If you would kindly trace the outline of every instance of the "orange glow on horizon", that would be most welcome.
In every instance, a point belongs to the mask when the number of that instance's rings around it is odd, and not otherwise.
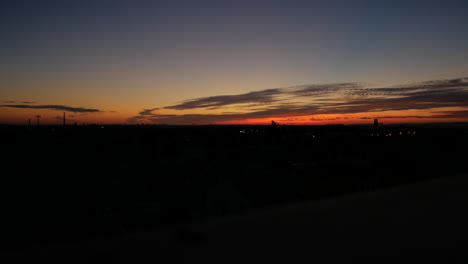
[[[151,124],[184,125],[207,125],[211,124],[230,125],[270,125],[272,120],[280,124],[293,125],[315,125],[338,124],[352,125],[353,124],[371,124],[376,117],[382,123],[387,124],[410,123],[436,123],[459,122],[468,122],[468,118],[458,118],[454,117],[446,118],[437,118],[429,116],[432,113],[442,112],[446,109],[432,109],[431,112],[418,110],[375,112],[369,113],[368,112],[336,115],[329,114],[302,116],[275,116],[260,118],[250,118],[221,121],[214,119],[205,119],[201,118],[192,121],[188,118],[179,120],[177,119],[169,119],[165,120],[164,116],[168,114],[160,110],[154,111],[161,115],[160,120],[156,117],[152,121],[151,118],[142,119],[132,123],[128,121],[128,118],[134,116],[138,110],[132,109],[127,109],[119,111],[105,111],[93,113],[82,113],[66,112],[67,124],[110,124],[134,124],[138,123]],[[28,119],[31,119],[31,123],[35,125],[36,115],[41,115],[41,124],[54,125],[62,125],[62,121],[63,111],[48,109],[32,109],[14,108],[2,107],[0,113],[0,124],[28,124]],[[169,113],[177,117],[178,115],[174,111]],[[216,117],[216,114],[209,115],[207,112],[207,116]],[[184,114],[191,115],[188,110]]]
[[[373,117],[355,115],[351,116],[342,115],[338,116],[316,117],[310,116],[288,117],[273,117],[231,120],[212,122],[195,122],[189,123],[195,125],[207,125],[211,124],[228,125],[270,125],[272,120],[279,124],[294,125],[315,125],[338,124],[352,125],[353,124],[371,124],[374,118],[378,118],[381,123],[387,124],[410,123],[437,123],[460,122],[468,122],[468,118],[418,118],[406,117],[400,113],[400,117],[396,117],[386,118],[385,116]],[[48,125],[62,124],[62,115],[63,111],[45,110],[33,111],[30,109],[1,109],[3,110],[0,114],[0,124],[27,124],[29,118],[34,125],[36,121],[36,115],[41,115],[41,124]],[[131,114],[108,112],[83,114],[78,113],[66,112],[67,123],[72,124],[76,122],[78,124],[131,124],[126,120]],[[155,124],[165,124],[169,125],[178,123],[163,122],[165,121],[158,122],[153,122],[146,120],[134,123]]]
[[[271,117],[273,118],[250,119],[230,121],[220,122],[215,123],[217,124],[234,125],[267,125],[271,124],[271,121],[274,121],[281,125],[283,124],[290,125],[316,125],[339,124],[349,125],[366,124],[373,124],[373,119],[361,119],[358,117],[343,119],[345,118],[338,118],[334,120],[284,120],[284,118],[277,118]],[[379,122],[385,124],[413,123],[440,123],[463,122],[468,122],[468,118],[407,118],[403,117],[399,118],[391,118],[379,117]]]

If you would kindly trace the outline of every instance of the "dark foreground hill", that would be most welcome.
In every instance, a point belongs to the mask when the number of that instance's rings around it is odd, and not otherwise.
[[[467,130],[465,126],[440,127],[432,126],[393,126],[380,127],[377,132],[370,126],[288,126],[189,126],[183,127],[161,126],[94,126],[62,127],[46,126],[37,128],[17,127],[0,127],[1,159],[2,174],[0,188],[2,211],[1,244],[5,251],[31,246],[72,242],[83,239],[92,239],[192,221],[256,211],[267,207],[322,199],[354,193],[369,192],[400,185],[468,173],[465,151],[468,147]]]
[[[139,263],[176,262],[191,263],[220,262],[225,263],[292,262],[336,261],[357,262],[365,260],[381,263],[393,263],[403,261],[420,262],[433,261],[443,263],[466,263],[468,259],[466,244],[468,240],[468,213],[466,209],[468,202],[468,174],[460,176],[407,185],[369,193],[350,195],[320,201],[301,203],[285,206],[276,206],[256,212],[156,229],[151,229],[95,240],[91,240],[65,245],[51,245],[47,247],[26,249],[7,255],[18,261],[35,260],[55,260],[68,263],[84,263],[93,261],[103,261],[115,263]]]

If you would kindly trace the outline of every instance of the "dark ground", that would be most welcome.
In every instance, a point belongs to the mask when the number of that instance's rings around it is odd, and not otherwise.
[[[0,126],[2,178],[1,183],[3,229],[1,239],[3,251],[11,251],[57,244],[66,244],[115,236],[166,226],[241,214],[250,214],[248,226],[238,228],[249,230],[266,221],[265,214],[255,215],[258,210],[315,200],[325,200],[338,196],[342,198],[322,202],[313,206],[327,209],[311,209],[315,218],[328,219],[330,209],[336,217],[349,218],[349,222],[341,223],[344,232],[356,232],[345,228],[353,226],[369,202],[352,203],[349,194],[375,191],[436,178],[448,178],[468,172],[466,158],[468,127],[463,124],[450,125],[388,126],[379,128],[379,137],[372,136],[373,126],[185,126],[130,126],[26,127]],[[380,217],[384,215],[395,219],[420,235],[425,225],[422,217],[431,217],[439,210],[446,214],[445,222],[465,220],[455,219],[457,207],[444,209],[444,203],[462,207],[465,178],[448,182],[460,193],[445,201],[445,196],[452,195],[450,187],[443,189],[438,197],[432,197],[438,186],[423,194],[419,188],[407,189],[402,193],[386,192],[383,204],[372,203],[370,209]],[[326,231],[320,231],[325,220],[314,220],[311,231],[320,233],[316,239],[326,236]],[[305,220],[288,212],[283,216],[288,223],[303,225]],[[181,231],[181,235],[195,241],[201,240],[196,233]],[[390,232],[373,223],[378,232],[369,237],[367,243],[373,239],[379,239],[379,232]],[[420,207],[427,211],[413,217],[407,212]],[[300,240],[288,249],[305,247]],[[330,203],[341,200],[342,204],[335,209]],[[264,233],[278,228],[273,225],[265,227]],[[374,215],[364,216],[364,221],[373,221]],[[298,215],[307,208],[298,205]],[[260,233],[251,238],[262,240]],[[249,234],[244,232],[244,239],[250,240]],[[377,192],[365,197],[373,197],[382,192]],[[387,237],[392,233],[384,233],[381,238]],[[427,213],[432,207],[437,211]],[[293,205],[286,208],[297,208]]]
[[[320,201],[302,202],[291,205],[277,206],[254,212],[220,218],[117,235],[106,238],[84,241],[66,245],[53,245],[16,251],[4,256],[18,262],[57,261],[68,263],[104,262],[119,263],[268,263],[276,262],[287,263],[359,263],[363,261],[375,263],[468,263],[468,253],[466,246],[468,239],[468,215],[466,208],[468,201],[468,174],[454,177],[438,179],[365,193],[347,195]]]

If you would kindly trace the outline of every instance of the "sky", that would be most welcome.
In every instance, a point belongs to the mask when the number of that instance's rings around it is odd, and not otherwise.
[[[44,124],[60,124],[64,111],[69,122],[112,124],[267,124],[274,120],[282,124],[370,123],[376,117],[387,123],[447,122],[468,122],[468,1],[399,1],[312,1],[240,1],[198,1],[40,0],[5,0],[0,3],[0,124],[25,124],[39,114]]]

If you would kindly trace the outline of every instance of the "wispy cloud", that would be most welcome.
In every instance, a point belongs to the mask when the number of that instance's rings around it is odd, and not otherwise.
[[[11,100],[6,100],[8,101],[3,101],[3,103],[10,104],[20,103],[23,104],[35,104],[36,102],[29,101],[25,101],[19,102]]]
[[[397,116],[401,118],[442,118],[461,117],[468,118],[468,111],[459,109],[468,108],[468,78],[458,78],[446,80],[436,80],[390,87],[374,87],[361,83],[316,84],[264,90],[236,95],[220,95],[193,99],[162,108],[144,109],[136,116],[129,118],[129,122],[145,121],[157,123],[211,123],[259,118],[280,117],[287,119],[301,116],[309,116],[309,120],[327,120],[316,115],[335,115],[365,113],[376,113],[390,111],[427,110],[428,115],[423,116],[407,115]],[[164,110],[189,110],[193,111],[202,110],[206,111],[215,110],[213,114],[164,114]],[[438,108],[445,108],[454,109],[451,111],[437,112],[431,111]],[[222,108],[231,110],[218,113]]]
[[[439,118],[453,118],[468,117],[468,110],[462,110],[458,111],[440,111],[434,115],[434,117]]]
[[[238,104],[255,103],[253,104],[264,103],[272,103],[278,101],[275,96],[284,93],[279,89],[270,89],[266,90],[237,95],[227,95],[207,97],[190,100],[181,103],[176,105],[164,107],[167,109],[184,110],[188,109],[203,108],[207,108],[214,109],[229,105]]]
[[[295,97],[323,96],[338,92],[343,93],[360,88],[362,84],[356,83],[338,83],[336,84],[314,85],[307,85],[283,88],[276,88],[236,95],[225,95],[206,97],[188,100],[178,104],[164,107],[165,109],[184,110],[200,108],[203,108],[212,110],[232,105],[252,106],[263,105],[270,105],[274,103],[285,102]]]
[[[33,105],[19,104],[15,104],[13,105],[0,105],[0,107],[18,108],[31,109],[44,109],[55,110],[71,112],[80,113],[91,113],[102,112],[101,110],[97,109],[86,108],[80,107],[73,107],[61,105]]]
[[[148,116],[152,115],[152,111],[155,111],[160,109],[158,108],[154,108],[150,109],[145,109],[139,113],[142,116]]]

